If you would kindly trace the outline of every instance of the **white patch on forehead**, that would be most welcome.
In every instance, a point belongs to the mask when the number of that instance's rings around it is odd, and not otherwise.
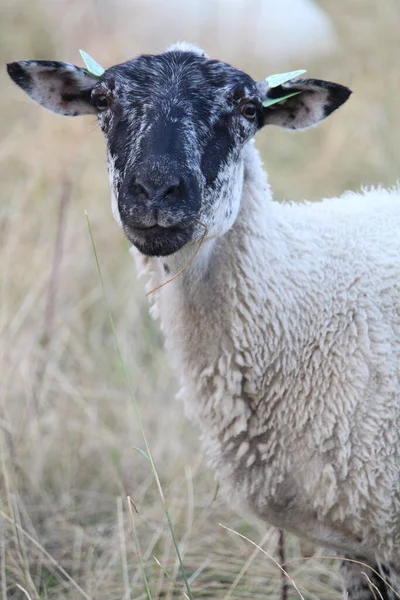
[[[173,44],[166,49],[165,52],[171,52],[175,51],[180,52],[187,52],[203,57],[208,58],[208,56],[204,50],[194,44],[188,42],[182,41],[178,41]]]

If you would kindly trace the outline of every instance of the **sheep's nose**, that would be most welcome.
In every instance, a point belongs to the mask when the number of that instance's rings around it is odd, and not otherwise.
[[[184,187],[183,182],[180,178],[173,176],[164,179],[162,183],[156,183],[148,178],[141,176],[135,178],[133,183],[132,190],[135,195],[143,199],[173,200],[179,200],[182,196]]]

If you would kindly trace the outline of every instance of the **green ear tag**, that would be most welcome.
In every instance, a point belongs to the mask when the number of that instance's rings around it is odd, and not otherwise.
[[[105,69],[98,64],[93,58],[84,51],[80,49],[79,51],[84,62],[90,74],[94,75],[96,77],[100,77],[105,71]]]
[[[297,95],[301,93],[300,91],[296,91],[279,98],[272,98],[270,99],[268,98],[262,102],[263,107],[268,107],[274,104],[284,104],[286,100],[293,96]]]
[[[270,88],[278,87],[278,86],[291,80],[307,72],[303,69],[302,69],[290,72],[276,74],[268,76],[266,80]]]

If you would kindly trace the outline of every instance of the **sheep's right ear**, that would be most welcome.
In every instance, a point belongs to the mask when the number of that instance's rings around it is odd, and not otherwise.
[[[86,114],[97,114],[96,109],[91,101],[91,92],[94,86],[98,82],[98,78],[90,74],[87,70],[68,63],[51,61],[24,61],[12,62],[7,65],[7,71],[13,81],[20,87],[35,101],[50,110],[63,115],[74,116]]]

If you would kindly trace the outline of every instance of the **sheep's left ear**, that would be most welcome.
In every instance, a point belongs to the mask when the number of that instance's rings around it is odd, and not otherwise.
[[[90,74],[87,70],[65,62],[23,60],[7,64],[7,69],[11,79],[35,101],[50,110],[63,115],[73,116],[98,113],[91,101],[91,92],[94,86],[98,82],[98,78]]]
[[[346,86],[321,80],[301,78],[293,80],[278,86],[270,88],[267,82],[261,82],[257,84],[261,99],[264,103],[263,108],[264,125],[275,125],[285,128],[294,129],[302,129],[312,126],[325,118],[338,108],[349,98],[351,92]],[[280,103],[278,98],[283,98]],[[271,103],[275,100],[279,101]]]

